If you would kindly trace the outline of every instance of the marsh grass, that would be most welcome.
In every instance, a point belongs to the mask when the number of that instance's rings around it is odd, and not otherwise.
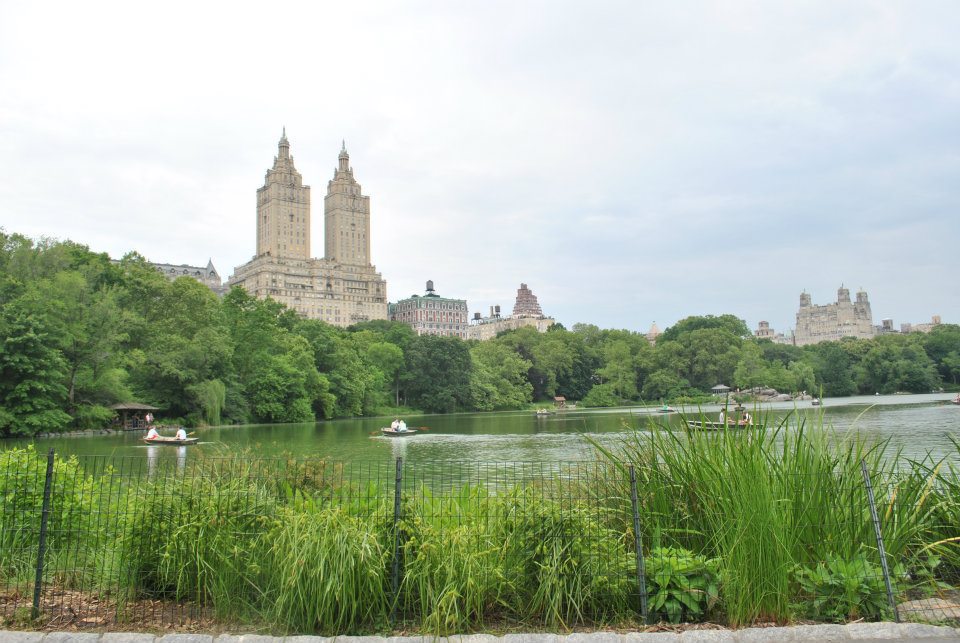
[[[391,601],[388,572],[392,555],[391,526],[373,524],[364,516],[354,515],[345,507],[313,502],[303,496],[296,505],[281,510],[277,526],[271,538],[268,560],[267,607],[264,617],[284,630],[298,632],[312,631],[331,634],[362,631],[387,625]]]
[[[792,415],[780,420],[762,416],[754,428],[711,431],[671,431],[657,424],[634,432],[615,449],[595,445],[602,457],[621,469],[633,464],[637,475],[644,532],[649,548],[663,545],[684,547],[720,562],[722,608],[727,621],[734,626],[760,621],[788,621],[796,615],[796,568],[812,568],[824,561],[868,559],[877,565],[879,561],[860,464],[866,462],[870,478],[878,492],[884,538],[889,559],[917,566],[917,557],[935,536],[958,532],[956,503],[950,496],[957,479],[955,471],[951,481],[942,479],[940,464],[909,462],[884,441],[872,443],[853,433],[841,438],[821,425],[811,428],[804,417]],[[911,584],[909,576],[896,579],[901,592]],[[953,544],[941,538],[940,548]]]

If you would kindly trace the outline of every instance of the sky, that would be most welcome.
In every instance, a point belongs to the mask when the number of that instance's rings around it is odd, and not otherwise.
[[[155,262],[216,266],[224,280],[255,253],[256,197],[285,126],[297,167],[312,190],[312,255],[323,256],[323,198],[344,139],[356,177],[371,200],[371,255],[393,301],[423,292],[429,278],[441,296],[467,299],[469,311],[511,310],[520,284],[529,284],[545,312],[568,327],[580,322],[644,332],[655,322],[662,330],[686,316],[734,314],[754,329],[762,319],[782,333],[793,328],[801,291],[811,294],[814,305],[833,303],[840,286],[868,292],[875,322],[960,322],[960,2],[946,1],[680,1],[289,2],[0,0],[0,228],[38,238],[70,239],[117,258],[134,249]]]

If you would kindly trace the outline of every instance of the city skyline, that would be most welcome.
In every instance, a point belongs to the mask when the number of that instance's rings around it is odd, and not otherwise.
[[[244,7],[172,3],[155,16],[125,3],[99,2],[82,6],[56,2],[45,6],[5,3],[0,29],[0,192],[5,204],[0,224],[6,231],[74,240],[115,257],[134,249],[156,263],[203,265],[211,258],[224,280],[255,254],[256,189],[284,126],[305,183],[322,192],[334,169],[343,138],[371,206],[371,261],[387,282],[387,299],[399,302],[432,278],[446,294],[467,300],[471,313],[512,302],[518,282],[529,283],[547,313],[568,327],[578,322],[645,332],[654,321],[662,329],[689,315],[735,313],[753,329],[764,319],[779,333],[793,328],[801,291],[829,304],[839,286],[869,291],[875,319],[917,324],[939,314],[946,324],[960,321],[960,293],[948,280],[957,270],[955,213],[960,200],[959,48],[952,33],[960,6],[925,1],[908,7],[877,2],[809,3],[801,7],[705,2],[678,6],[614,3],[590,9],[571,2],[457,7],[419,3],[400,8],[378,3],[350,9],[286,3],[270,16]],[[321,239],[323,222],[314,220],[311,234]]]

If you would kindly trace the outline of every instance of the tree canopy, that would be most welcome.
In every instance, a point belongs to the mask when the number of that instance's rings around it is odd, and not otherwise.
[[[687,317],[666,329],[653,346],[642,333],[579,323],[569,329],[557,324],[544,334],[528,327],[506,332],[482,344],[453,337],[419,336],[407,325],[378,319],[343,329],[302,317],[272,299],[258,300],[237,287],[221,298],[188,276],[170,281],[134,252],[116,262],[77,243],[37,240],[0,230],[0,435],[33,435],[40,432],[105,426],[113,415],[110,404],[137,400],[161,408],[160,415],[191,423],[290,422],[385,413],[399,406],[433,412],[514,409],[560,396],[596,407],[702,396],[720,382],[736,388],[773,387],[783,392],[822,391],[825,396],[924,391],[960,384],[960,326],[944,323],[928,333],[897,334],[796,347],[753,338],[744,321],[731,314]]]

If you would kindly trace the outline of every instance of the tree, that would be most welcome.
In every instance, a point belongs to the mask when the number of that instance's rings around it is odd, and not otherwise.
[[[474,408],[481,410],[489,410],[521,408],[531,401],[533,388],[527,378],[530,362],[523,359],[516,353],[505,346],[492,341],[476,343],[470,350],[472,365],[471,379],[470,383]]]
[[[665,370],[659,370],[652,373],[645,379],[641,394],[642,399],[647,400],[654,400],[675,398],[684,394],[689,386],[689,383],[675,373]]]
[[[403,351],[393,343],[385,342],[375,342],[367,347],[365,357],[366,361],[382,372],[385,380],[391,384],[395,405],[399,406],[399,396],[400,376],[404,363]]]
[[[816,379],[822,388],[824,396],[845,396],[853,394],[856,390],[852,369],[852,361],[849,355],[838,342],[822,342],[810,347],[815,356],[813,366]]]
[[[4,306],[0,315],[0,411],[0,436],[33,436],[40,432],[61,430],[71,421],[70,416],[62,410],[66,400],[66,389],[63,384],[66,374],[66,366],[59,352],[52,346],[39,318],[33,315],[18,301]]]
[[[450,412],[471,408],[470,380],[472,367],[470,355],[467,344],[458,338],[424,335],[412,339],[406,354],[406,369],[403,380],[407,403],[429,412]]]
[[[612,342],[603,349],[604,366],[596,372],[598,376],[609,384],[612,392],[619,402],[636,399],[637,395],[636,374],[634,357],[627,342],[622,340]]]
[[[677,340],[682,335],[699,330],[713,329],[726,331],[736,337],[741,338],[749,338],[752,334],[744,321],[731,314],[725,314],[717,317],[712,315],[700,316],[691,316],[679,321],[674,325],[666,329],[656,341],[660,342]]]

